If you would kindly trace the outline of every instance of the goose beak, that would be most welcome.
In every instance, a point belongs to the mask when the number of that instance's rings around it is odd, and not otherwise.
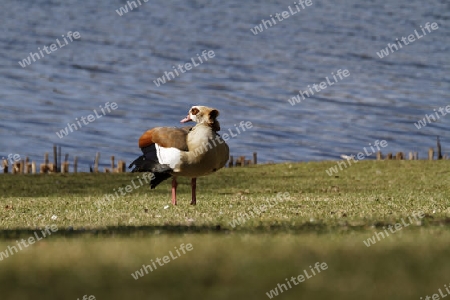
[[[192,121],[192,118],[191,120],[190,115],[187,115],[187,116],[179,122],[184,123]]]

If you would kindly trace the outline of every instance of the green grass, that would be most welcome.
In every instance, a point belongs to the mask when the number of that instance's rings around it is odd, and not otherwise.
[[[145,185],[110,202],[103,201],[105,195],[126,187],[138,174],[0,175],[0,252],[16,244],[16,240],[29,238],[40,228],[54,224],[58,231],[0,262],[0,276],[2,299],[29,299],[38,297],[44,299],[76,299],[88,294],[101,299],[268,299],[266,293],[292,276],[297,276],[316,262],[327,262],[328,269],[281,294],[275,299],[418,299],[436,293],[450,283],[450,263],[447,257],[450,244],[450,161],[363,161],[330,177],[324,172],[336,162],[292,163],[225,169],[197,181],[198,193],[197,206],[191,206],[189,179],[179,178],[178,207],[170,205],[170,180],[151,190]],[[183,243],[191,243],[194,249],[138,280],[132,279],[131,274],[157,257],[162,257]],[[404,221],[419,211],[425,216],[367,248],[363,242],[388,226]],[[276,200],[277,192],[290,197]],[[229,224],[240,217],[241,225]],[[260,211],[267,199],[272,203]],[[244,212],[250,217],[241,219]]]

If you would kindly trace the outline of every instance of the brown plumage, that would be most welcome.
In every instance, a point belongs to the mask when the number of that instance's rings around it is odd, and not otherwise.
[[[186,140],[187,135],[189,131],[182,128],[158,127],[146,131],[140,138],[139,141],[139,148],[144,148],[154,143],[158,144],[162,147],[173,147],[179,149],[183,151],[188,151],[188,148]]]

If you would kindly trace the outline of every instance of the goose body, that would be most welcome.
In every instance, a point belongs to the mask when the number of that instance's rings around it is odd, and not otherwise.
[[[229,147],[217,132],[221,129],[219,123],[216,119],[220,113],[215,109],[204,106],[193,106],[190,110],[188,116],[180,122],[186,122],[193,121],[197,123],[194,127],[186,128],[157,127],[147,131],[139,138],[139,146],[144,154],[130,164],[130,167],[134,166],[133,172],[151,172],[155,175],[150,183],[152,189],[156,187],[160,182],[172,177],[172,203],[176,206],[176,191],[177,185],[176,176],[191,177],[192,199],[191,204],[196,204],[196,178],[202,176],[208,175],[222,168],[228,160],[229,156]]]

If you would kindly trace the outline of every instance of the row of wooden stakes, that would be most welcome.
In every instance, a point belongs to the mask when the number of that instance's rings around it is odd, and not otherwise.
[[[52,173],[69,173],[69,155],[65,154],[64,161],[61,161],[61,146],[58,150],[56,144],[53,148],[53,162],[50,164],[49,157],[49,153],[44,153],[44,163],[39,165],[39,173],[43,174]],[[37,167],[36,162],[30,160],[27,156],[25,160],[21,160],[10,163],[5,158],[2,162],[2,167],[5,174],[9,173],[10,168],[12,174],[36,174],[38,170]],[[245,156],[241,156],[234,160],[233,156],[230,156],[228,167],[232,167],[253,165],[257,164],[257,153],[253,152],[253,159],[246,160]],[[115,156],[111,156],[111,168],[105,167],[103,171],[107,173],[122,173],[126,172],[126,162],[122,160],[117,161],[117,168],[115,165]],[[95,158],[93,167],[90,167],[90,172],[97,173],[99,172],[99,167],[100,153],[97,152]],[[78,157],[75,155],[73,163],[73,173],[78,173]]]
[[[39,173],[43,174],[50,173],[69,173],[69,166],[68,155],[66,155],[65,161],[61,162],[60,168],[56,163],[49,163],[48,157],[48,153],[45,153],[44,159],[44,163],[40,164],[39,169]],[[30,162],[28,157],[26,157],[25,160],[21,160],[16,162],[13,162],[11,166],[11,174],[36,174],[37,172],[36,164],[34,161]],[[118,161],[117,167],[115,167],[114,156],[111,156],[111,168],[104,168],[104,172],[111,173],[121,173],[126,172],[126,165],[125,161],[121,160]],[[9,170],[9,164],[7,160],[3,160],[2,163],[3,172],[8,174]],[[73,164],[73,173],[77,173],[78,169],[78,158],[75,156]],[[96,163],[94,164],[94,168],[90,168],[90,172],[99,173],[98,162],[96,158]]]
[[[402,160],[406,159],[404,153],[402,152],[397,152],[395,156],[391,153],[388,153],[385,158],[379,150],[376,154],[376,159],[379,160],[384,160],[382,159],[389,160]],[[409,160],[418,160],[418,152],[409,152],[408,156]],[[430,148],[428,152],[428,160],[434,160],[434,149]],[[439,160],[444,159],[449,159],[447,155],[441,156],[438,155],[437,158]]]
[[[50,173],[69,173],[69,168],[70,164],[68,160],[70,155],[65,154],[65,159],[61,162],[61,147],[57,148],[56,144],[53,148],[53,163],[49,163],[49,153],[44,153],[44,163],[40,164],[39,169],[39,173],[43,174]],[[8,160],[4,159],[1,163],[4,173],[8,173],[11,166],[11,174],[37,174],[37,167],[35,161],[30,161],[27,156],[24,160],[15,161],[10,164]],[[104,168],[104,172],[115,173],[121,173],[126,172],[126,164],[124,160],[119,160],[116,168],[115,163],[115,157],[111,155],[111,168]],[[90,167],[90,172],[99,173],[99,167],[100,153],[97,152],[94,163],[94,168]],[[78,157],[75,155],[73,165],[73,173],[78,173]]]
[[[443,155],[442,154],[442,149],[439,137],[438,135],[436,140],[437,144],[436,151],[437,160],[445,159],[449,159],[448,158],[447,154]],[[392,153],[388,153],[385,159],[388,160],[396,159],[397,160],[401,160],[405,159],[404,153],[402,152],[397,152],[394,158]],[[428,151],[428,160],[434,160],[435,153],[434,148],[430,147]],[[418,152],[409,152],[409,160],[418,160]],[[376,152],[376,158],[377,160],[381,160],[383,159],[381,151]]]
[[[253,152],[253,158],[251,159],[246,160],[245,157],[246,156],[240,156],[236,158],[236,160],[235,161],[233,156],[230,156],[228,163],[228,166],[229,168],[234,167],[240,167],[252,165],[256,165],[257,163],[257,153],[255,152]]]
[[[60,163],[60,167],[58,167],[58,152],[55,145],[53,148],[54,159],[53,163],[49,163],[49,154],[45,152],[44,159],[44,163],[40,164],[39,173],[69,173],[69,167],[68,154],[65,155],[64,161]],[[23,160],[13,162],[11,166],[11,173],[16,174],[37,174],[36,164],[34,161],[30,162],[28,157]],[[252,159],[245,159],[245,156],[240,156],[235,159],[231,155],[228,163],[228,167],[242,167],[257,164],[257,153],[253,151],[253,155]],[[124,160],[119,160],[116,168],[115,163],[115,157],[111,156],[111,168],[104,168],[104,172],[109,173],[121,173],[126,172],[126,164]],[[380,150],[376,154],[376,160],[404,160],[405,156],[403,152],[397,152],[395,156],[391,153],[388,153],[384,158]],[[97,173],[99,172],[99,167],[100,153],[97,152],[95,157],[93,169],[91,166],[90,168],[90,172]],[[447,155],[442,156],[440,144],[438,139],[437,155],[436,159],[448,159]],[[9,164],[7,159],[2,161],[3,172],[8,174],[9,168]],[[409,160],[418,160],[418,152],[409,152]],[[77,173],[78,165],[78,158],[75,156],[73,164],[73,173]],[[435,153],[433,148],[429,148],[428,155],[428,159],[433,161]],[[59,147],[59,161],[61,161],[61,147]]]
[[[66,154],[65,159],[61,164],[59,169],[57,163],[49,163],[48,153],[45,153],[44,158],[44,163],[40,164],[39,173],[43,174],[50,173],[69,173],[69,166],[68,155]],[[36,164],[34,161],[30,162],[28,157],[24,159],[13,163],[11,166],[11,174],[36,174],[37,172]],[[230,156],[228,167],[235,167],[253,165],[257,163],[256,151],[253,155],[253,159],[246,160],[245,156],[241,156],[234,160],[233,156]],[[116,168],[115,165],[115,157],[111,155],[111,168],[104,168],[104,172],[109,173],[121,173],[126,172],[126,162],[120,159]],[[93,168],[90,168],[90,172],[97,173],[99,172],[98,163],[100,154],[97,153]],[[2,165],[4,174],[9,172],[9,165],[8,160],[3,160]],[[77,173],[78,165],[78,158],[75,156],[73,164],[73,173]]]

